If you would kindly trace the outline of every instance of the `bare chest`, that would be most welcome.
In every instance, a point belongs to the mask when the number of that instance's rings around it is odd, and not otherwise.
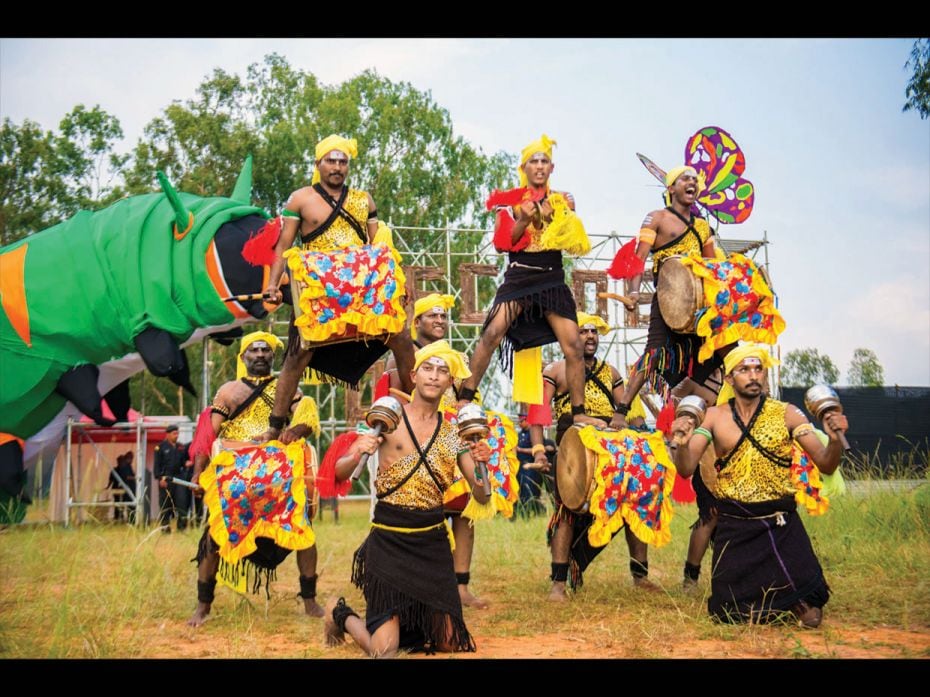
[[[684,233],[688,226],[682,221],[676,217],[666,212],[659,217],[657,223],[657,229],[655,246],[659,247],[671,242],[679,237]]]
[[[307,198],[306,202],[302,206],[300,210],[301,218],[301,231],[305,233],[310,232],[316,229],[329,218],[333,211],[333,207],[326,201],[314,190]]]
[[[435,432],[437,423],[435,419],[427,423],[411,422],[414,436],[411,436],[403,421],[394,432],[386,436],[383,444],[380,449],[379,471],[387,470],[397,461],[413,453],[419,454],[418,449],[412,438],[415,437],[420,450],[426,451]]]

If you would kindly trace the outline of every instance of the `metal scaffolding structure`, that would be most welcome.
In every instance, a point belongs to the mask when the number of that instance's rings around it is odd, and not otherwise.
[[[117,423],[110,426],[101,426],[91,423],[86,423],[69,418],[67,422],[64,444],[64,481],[65,513],[64,524],[67,528],[71,523],[71,511],[75,508],[116,508],[135,509],[135,522],[140,526],[146,519],[144,508],[146,491],[145,478],[149,429],[160,430],[171,424],[178,425],[176,420],[159,421],[151,419]],[[78,492],[82,491],[83,459],[83,448],[73,445],[90,445],[98,459],[106,466],[108,474],[112,473],[128,497],[126,501],[98,500],[95,492],[92,500],[80,500]],[[136,433],[133,447],[136,484],[134,491],[114,471],[114,462],[109,455],[103,452],[98,445],[114,435],[125,435],[130,432]]]

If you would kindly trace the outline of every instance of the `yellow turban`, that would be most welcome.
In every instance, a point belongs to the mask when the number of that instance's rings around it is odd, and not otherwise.
[[[443,295],[436,293],[432,293],[415,301],[412,320],[415,321],[417,317],[421,316],[435,307],[441,307],[447,312],[455,305],[455,299],[453,295]],[[417,337],[417,333],[414,325],[412,324],[410,329],[411,335],[415,340]]]
[[[686,165],[676,167],[670,170],[666,175],[665,181],[666,187],[672,186],[679,177],[686,173],[689,173],[696,177],[698,176],[697,172],[693,167]]]
[[[315,160],[318,164],[330,151],[336,150],[344,153],[349,158],[357,157],[357,139],[347,139],[336,134],[332,134],[321,141],[316,145],[315,152]],[[319,168],[316,166],[312,178],[312,184],[317,184],[320,180]]]
[[[526,146],[521,152],[521,157],[518,172],[521,187],[527,186],[527,179],[523,167],[532,157],[535,153],[544,153],[551,161],[552,157],[552,146],[557,144],[557,141],[551,139],[544,133],[539,139]]]
[[[610,331],[609,326],[605,320],[599,316],[589,314],[582,312],[577,312],[577,323],[580,329],[581,328],[588,324],[592,324],[599,334],[606,335]]]
[[[728,377],[740,363],[747,358],[757,358],[767,370],[781,362],[770,355],[768,345],[750,342],[741,344],[729,352],[724,359],[724,375]],[[718,405],[728,402],[734,395],[733,388],[725,382],[717,397],[716,404]]]
[[[696,196],[701,194],[706,186],[705,174],[697,172],[694,167],[687,165],[672,168],[666,175],[665,182],[667,188],[672,186],[679,177],[686,173],[692,173],[697,179],[697,183]],[[666,191],[665,196],[666,204],[670,206],[670,194]]]
[[[446,340],[442,340],[433,342],[415,352],[415,359],[414,370],[417,370],[424,361],[431,358],[438,358],[445,362],[449,369],[451,376],[455,379],[465,379],[471,376],[471,373],[467,366],[461,353],[452,349]]]
[[[237,380],[248,375],[246,367],[241,357],[253,342],[257,341],[263,341],[267,342],[274,352],[283,347],[282,343],[275,335],[262,331],[257,331],[246,335],[242,339],[240,345],[240,349],[237,356]]]

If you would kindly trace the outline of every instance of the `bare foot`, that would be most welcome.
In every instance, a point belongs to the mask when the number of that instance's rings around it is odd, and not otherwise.
[[[682,582],[682,589],[685,594],[693,596],[698,594],[699,590],[698,581],[689,577],[685,577]]]
[[[822,609],[808,605],[805,601],[801,601],[791,609],[797,618],[801,627],[808,629],[814,629],[819,627],[822,621]]]
[[[339,601],[334,598],[328,602],[323,615],[324,629],[324,641],[326,646],[331,647],[344,644],[345,640],[344,632],[337,627],[333,617],[333,611]]]
[[[305,613],[309,616],[319,618],[324,617],[324,609],[318,604],[314,598],[304,598]]]
[[[634,576],[633,579],[634,586],[639,589],[653,592],[657,592],[661,591],[660,587],[648,579],[648,577],[638,577]]]
[[[553,602],[568,602],[569,599],[566,592],[566,587],[564,582],[554,582],[547,599]]]
[[[197,608],[191,618],[187,622],[188,626],[195,627],[201,627],[207,619],[210,612],[211,606],[210,604],[199,602]]]
[[[489,604],[485,601],[473,595],[465,585],[459,585],[458,587],[460,599],[463,606],[474,607],[480,609],[485,609],[489,607]]]

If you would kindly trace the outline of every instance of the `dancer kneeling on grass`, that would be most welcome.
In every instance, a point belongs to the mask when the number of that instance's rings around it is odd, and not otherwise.
[[[691,474],[708,445],[713,445],[717,455],[715,467],[718,473],[713,490],[719,516],[714,536],[713,570],[708,611],[719,620],[765,622],[791,611],[803,627],[818,627],[830,593],[823,572],[797,511],[799,503],[815,515],[825,512],[829,501],[821,495],[819,473],[832,474],[839,464],[842,451],[839,435],[848,429],[847,418],[840,413],[831,411],[822,422],[830,440],[824,446],[802,412],[793,405],[767,398],[762,388],[766,369],[775,363],[764,344],[743,344],[729,353],[724,360],[725,384],[717,405],[708,409],[703,424],[691,433],[693,422],[687,417],[678,418],[671,429],[687,434],[686,443],[675,451],[675,463],[683,477]]]
[[[364,592],[367,606],[365,622],[342,599],[329,605],[324,620],[327,645],[343,642],[345,632],[370,656],[392,656],[400,649],[435,651],[475,651],[475,644],[464,622],[452,558],[451,537],[443,515],[443,493],[454,481],[456,462],[471,488],[472,496],[481,504],[488,500],[481,486],[475,483],[475,459],[486,461],[490,451],[486,443],[464,445],[453,426],[444,420],[438,410],[440,400],[454,379],[464,379],[470,374],[460,355],[444,341],[436,341],[417,351],[412,376],[415,388],[412,401],[403,407],[403,425],[390,434],[379,436],[361,435],[336,465],[336,479],[348,479],[364,453],[379,452],[379,469],[375,484],[377,503],[369,535],[354,555],[352,582]]]

